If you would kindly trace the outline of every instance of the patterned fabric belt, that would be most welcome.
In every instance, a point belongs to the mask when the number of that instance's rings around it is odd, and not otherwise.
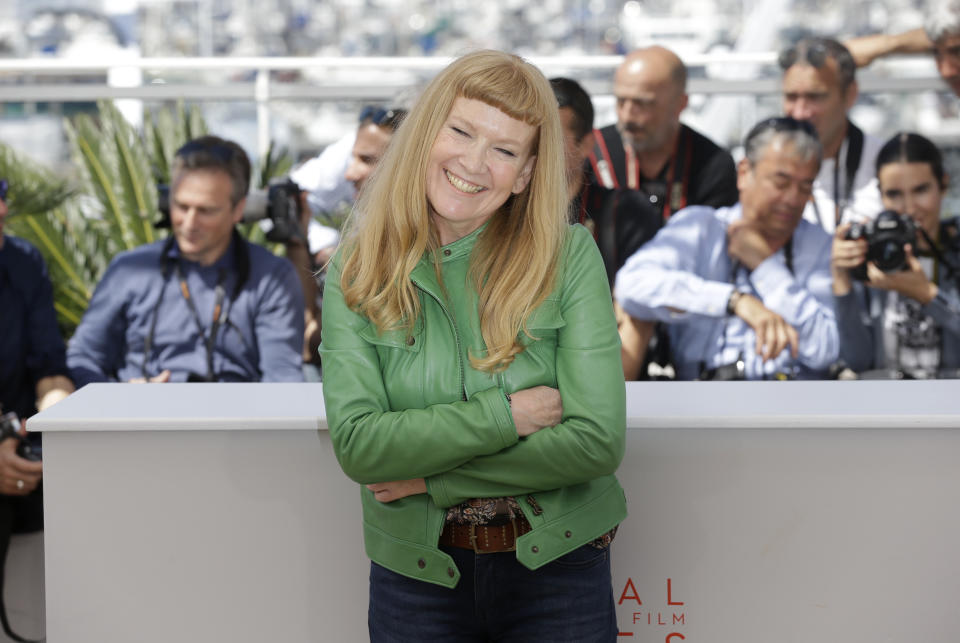
[[[491,553],[516,551],[516,538],[532,530],[531,526],[525,518],[519,517],[506,524],[496,526],[449,523],[445,524],[437,544],[473,550],[477,553]]]

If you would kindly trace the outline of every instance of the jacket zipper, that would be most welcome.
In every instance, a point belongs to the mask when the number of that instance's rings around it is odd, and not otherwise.
[[[444,313],[452,327],[454,331],[457,351],[457,358],[462,400],[467,401],[467,397],[465,389],[465,377],[461,353],[461,342],[457,325],[454,319],[438,296],[427,289],[415,280],[412,280],[415,286],[433,298]]]

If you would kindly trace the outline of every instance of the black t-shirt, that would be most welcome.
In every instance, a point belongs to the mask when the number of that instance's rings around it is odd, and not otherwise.
[[[739,199],[734,162],[730,154],[706,137],[681,123],[675,154],[664,166],[656,178],[639,177],[638,190],[629,189],[626,171],[626,155],[620,135],[614,124],[593,132],[605,148],[606,154],[599,154],[600,160],[608,159],[615,186],[607,188],[598,177],[595,169],[596,157],[586,161],[586,186],[574,208],[574,218],[592,228],[605,262],[611,286],[616,272],[639,247],[654,236],[667,217],[683,207],[694,205],[720,207],[734,205]]]

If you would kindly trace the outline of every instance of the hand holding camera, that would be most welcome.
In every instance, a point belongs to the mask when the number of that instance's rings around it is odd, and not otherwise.
[[[42,477],[42,468],[41,455],[38,445],[34,445],[27,437],[16,414],[11,412],[0,416],[0,493],[8,495],[27,495],[36,488]]]
[[[917,227],[911,218],[888,209],[880,213],[875,220],[865,223],[848,223],[839,227],[833,241],[831,265],[834,279],[834,294],[841,296],[850,291],[850,277],[869,283],[872,287],[895,291],[925,305],[937,295],[937,287],[927,277],[913,252],[917,242]]]

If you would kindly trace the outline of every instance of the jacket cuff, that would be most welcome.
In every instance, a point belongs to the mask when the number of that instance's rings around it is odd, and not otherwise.
[[[428,495],[438,507],[445,508],[449,507],[451,503],[449,495],[446,490],[446,486],[443,481],[444,472],[431,477],[425,478],[425,482]]]
[[[501,441],[501,449],[514,445],[519,439],[510,406],[507,401],[504,392],[498,387],[493,387],[475,394],[471,397],[484,405],[488,416],[494,418],[494,426],[498,431]]]

